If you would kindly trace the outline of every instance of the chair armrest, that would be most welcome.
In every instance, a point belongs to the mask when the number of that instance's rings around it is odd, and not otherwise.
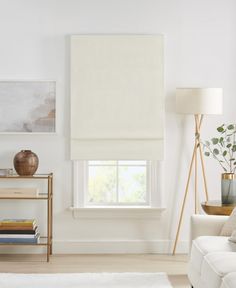
[[[190,237],[191,241],[200,236],[215,236],[219,235],[224,223],[225,223],[228,218],[228,216],[213,215],[192,215],[191,220],[191,227],[190,231],[191,231]]]

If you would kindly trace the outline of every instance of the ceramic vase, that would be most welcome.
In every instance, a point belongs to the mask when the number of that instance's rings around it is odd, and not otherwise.
[[[38,157],[35,153],[30,150],[23,150],[21,151],[15,155],[14,160],[14,167],[18,175],[23,176],[30,176],[34,175],[38,167],[39,161]]]
[[[221,192],[222,204],[236,204],[236,174],[232,173],[223,173],[221,179]]]

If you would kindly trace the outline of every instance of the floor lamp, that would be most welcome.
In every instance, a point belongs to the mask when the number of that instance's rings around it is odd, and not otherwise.
[[[185,114],[189,114],[194,115],[195,123],[195,139],[192,157],[188,174],[180,215],[175,240],[173,251],[173,256],[175,253],[178,240],[183,217],[184,210],[188,193],[190,181],[194,165],[194,192],[195,210],[195,214],[198,213],[198,155],[199,153],[202,173],[204,185],[204,189],[206,200],[208,200],[208,196],[207,183],[203,156],[202,149],[200,141],[200,135],[201,127],[204,115],[211,114],[222,114],[222,98],[223,92],[221,88],[177,88],[176,95],[176,108],[178,113]]]

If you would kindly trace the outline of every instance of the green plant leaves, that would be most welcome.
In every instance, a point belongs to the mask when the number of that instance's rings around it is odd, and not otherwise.
[[[217,131],[220,132],[224,132],[224,128],[221,126],[217,128]]]
[[[214,150],[213,148],[213,152],[216,156],[217,155],[219,154],[219,150],[215,148]]]
[[[214,145],[218,144],[219,140],[218,138],[212,138],[211,140]]]
[[[233,130],[234,129],[234,125],[232,124],[231,124],[227,126],[228,131],[229,130]]]
[[[236,124],[223,124],[216,128],[219,134],[214,137],[209,141],[205,141],[205,143],[201,142],[203,144],[204,150],[204,155],[208,157],[211,156],[218,161],[218,162],[223,170],[227,172],[234,173],[236,172]]]

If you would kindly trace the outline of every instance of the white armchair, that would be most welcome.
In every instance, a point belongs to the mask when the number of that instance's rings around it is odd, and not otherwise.
[[[193,215],[191,218],[191,230],[190,234],[191,242],[195,239],[200,236],[219,236],[223,225],[226,221],[228,218],[228,216],[207,215],[206,215]]]
[[[193,288],[236,288],[236,244],[228,241],[228,237],[223,236],[219,236],[223,225],[229,217],[227,216],[199,215],[193,215],[191,218],[191,250],[190,259],[188,267],[188,276]]]

